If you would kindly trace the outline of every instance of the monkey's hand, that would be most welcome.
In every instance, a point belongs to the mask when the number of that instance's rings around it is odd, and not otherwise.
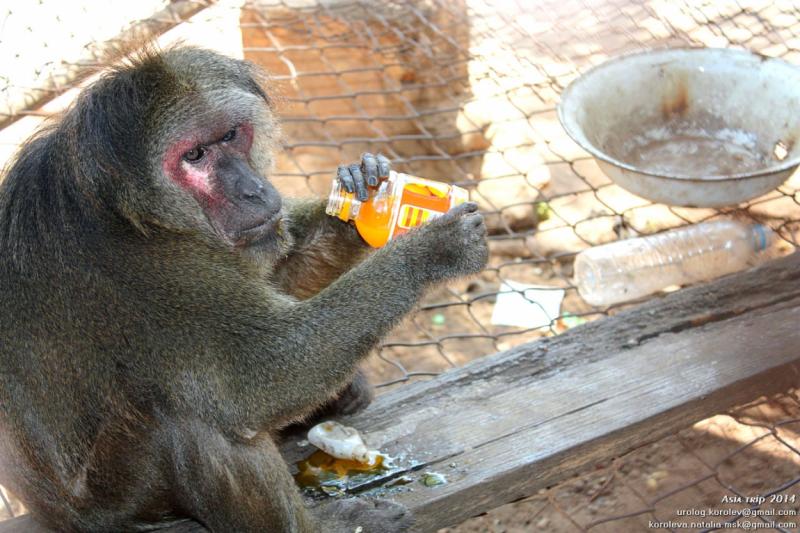
[[[369,196],[367,186],[376,187],[380,181],[388,177],[391,165],[388,159],[381,154],[374,155],[370,153],[363,153],[360,164],[356,163],[347,166],[343,165],[339,166],[337,172],[337,178],[347,192],[351,193],[355,192],[357,200],[366,201]]]
[[[425,268],[431,277],[429,281],[435,282],[450,278],[476,273],[484,268],[488,260],[488,245],[486,239],[487,231],[483,217],[478,211],[478,205],[473,202],[468,202],[455,207],[440,217],[398,239],[398,245],[405,247],[404,252],[411,255],[414,262],[413,269]]]

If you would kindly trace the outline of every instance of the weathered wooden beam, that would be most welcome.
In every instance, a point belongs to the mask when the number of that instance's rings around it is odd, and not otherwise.
[[[414,511],[419,531],[434,531],[550,486],[601,460],[612,458],[760,395],[781,392],[800,381],[800,253],[758,268],[708,284],[677,292],[601,321],[586,324],[556,337],[547,338],[484,358],[425,382],[418,382],[380,396],[366,411],[342,421],[360,429],[372,445],[393,456],[402,455],[423,463],[407,474],[416,480],[427,470],[445,474],[447,484],[429,488],[417,482],[388,493]],[[289,440],[282,449],[290,464],[310,451]],[[26,518],[0,524],[0,532],[30,531]],[[200,526],[188,522],[171,531],[203,531]]]

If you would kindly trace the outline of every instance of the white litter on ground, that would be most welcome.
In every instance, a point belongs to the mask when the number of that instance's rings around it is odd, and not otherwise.
[[[497,296],[491,319],[493,325],[527,328],[547,327],[560,316],[560,309],[565,293],[564,289],[526,284],[507,280],[501,284],[500,291]]]

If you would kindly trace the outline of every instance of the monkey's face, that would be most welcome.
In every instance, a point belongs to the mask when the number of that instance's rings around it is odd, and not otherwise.
[[[163,162],[163,173],[184,192],[195,200],[217,237],[229,245],[237,247],[248,247],[274,241],[280,237],[279,227],[282,216],[282,202],[279,194],[252,161],[256,127],[262,127],[264,121],[251,117],[243,117],[241,111],[234,116],[224,112],[215,113],[215,120],[193,125],[189,130],[179,135],[166,150]]]

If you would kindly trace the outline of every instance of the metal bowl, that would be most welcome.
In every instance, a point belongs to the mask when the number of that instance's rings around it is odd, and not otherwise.
[[[667,49],[622,56],[595,67],[573,82],[564,92],[558,110],[559,118],[568,135],[596,159],[601,169],[616,183],[639,196],[670,205],[714,207],[736,204],[768,192],[783,183],[800,163],[800,69],[781,60],[730,49]]]

